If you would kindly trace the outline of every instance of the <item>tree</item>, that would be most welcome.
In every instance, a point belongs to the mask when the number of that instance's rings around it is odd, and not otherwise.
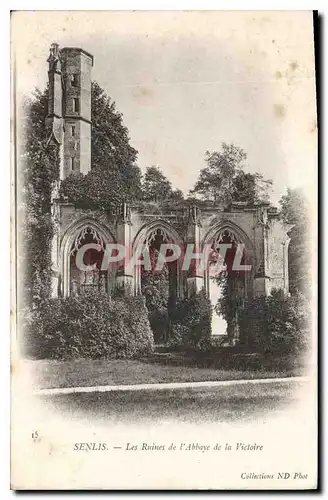
[[[171,328],[169,342],[170,345],[187,349],[202,351],[206,351],[209,349],[212,330],[212,306],[209,298],[203,288],[201,291],[178,300],[175,306],[172,310],[171,319]]]
[[[173,189],[171,196],[170,195],[170,200],[173,202],[180,202],[184,201],[184,197],[183,192],[179,189],[175,189],[174,191]]]
[[[25,297],[30,305],[49,297],[51,290],[51,243],[54,229],[51,214],[51,199],[54,183],[59,180],[59,146],[49,141],[49,130],[44,126],[48,110],[48,87],[43,92],[36,90],[32,98],[25,99],[23,107],[22,128],[22,141],[23,145],[20,157],[19,181],[22,186],[22,201],[19,205],[20,237],[21,256],[18,264],[24,276]],[[61,184],[60,195],[66,197],[79,207],[91,209],[110,210],[123,201],[132,201],[141,197],[141,172],[136,164],[137,152],[130,144],[128,131],[123,123],[122,116],[116,109],[115,104],[98,84],[93,81],[91,104],[92,131],[91,150],[91,170],[85,177],[81,174],[68,176]]]
[[[190,191],[191,196],[195,195],[204,200],[208,200],[225,206],[234,201],[244,201],[251,204],[269,196],[267,192],[273,181],[265,180],[261,174],[257,173],[253,174],[244,172],[247,156],[243,150],[233,144],[227,144],[222,142],[222,151],[218,152],[212,152],[206,151],[205,158],[207,165],[201,172],[193,190]]]
[[[198,195],[202,198],[216,202],[223,202],[224,204],[230,201],[231,197],[232,182],[237,173],[241,171],[246,160],[246,153],[241,149],[231,144],[222,143],[222,152],[212,152],[206,151],[205,155],[206,167],[200,171],[199,177],[194,188],[190,193]]]
[[[49,297],[51,292],[51,243],[54,229],[51,214],[51,198],[54,182],[58,180],[59,174],[59,150],[57,146],[49,143],[47,131],[45,127],[45,118],[47,114],[48,88],[43,92],[36,89],[32,98],[26,98],[22,106],[23,116],[20,121],[22,125],[21,134],[23,145],[19,154],[18,186],[23,186],[20,190],[20,198],[18,204],[18,259],[19,273],[23,278],[23,292],[21,298],[26,305],[32,306]]]
[[[147,167],[144,177],[143,184],[143,199],[146,201],[159,203],[157,202],[172,201],[178,201],[178,202],[183,200],[183,195],[182,191],[178,189],[174,190],[172,188],[171,182],[166,178],[159,168],[155,166]]]
[[[91,150],[91,163],[93,168],[98,168],[109,169],[108,165],[112,166],[115,165],[117,169],[126,169],[135,164],[138,153],[130,144],[130,140],[128,130],[123,123],[123,117],[121,113],[117,111],[115,103],[98,84],[97,82],[92,82],[91,89],[91,115],[92,127]]]
[[[309,205],[305,196],[301,189],[292,189],[288,188],[286,195],[282,196],[280,200],[281,210],[281,216],[284,222],[295,225],[289,233],[291,239],[289,246],[289,287],[291,293],[301,292],[307,294],[311,292],[311,278],[309,270],[311,265],[309,242],[310,233],[309,230],[310,226],[309,221]]]
[[[85,176],[71,175],[61,183],[61,194],[73,202],[79,207],[109,211],[122,202],[131,202],[141,198],[141,172],[136,163],[138,153],[130,144],[128,129],[124,126],[122,114],[117,111],[115,103],[96,82],[92,82],[91,93],[91,114],[92,126],[91,149],[91,171]]]
[[[257,173],[252,174],[241,171],[233,178],[232,184],[231,195],[232,201],[241,202],[245,202],[249,204],[253,204],[260,201],[268,200],[269,196],[268,192],[272,184],[272,180],[265,180],[261,174]]]
[[[239,309],[238,320],[239,318],[240,336],[241,342],[252,349],[256,349],[263,352],[278,353],[284,355],[291,351],[295,354],[308,348],[311,337],[311,332],[309,320],[310,316],[310,306],[309,302],[301,293],[297,293],[291,296],[287,296],[282,290],[272,289],[270,296],[263,296],[255,297],[242,305]]]
[[[141,283],[142,293],[145,297],[145,301],[148,312],[148,316],[153,333],[155,342],[159,343],[166,340],[168,327],[168,311],[169,289],[169,271],[166,264],[161,272],[143,272]]]

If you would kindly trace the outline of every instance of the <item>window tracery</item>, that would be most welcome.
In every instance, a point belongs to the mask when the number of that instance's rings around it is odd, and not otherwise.
[[[145,239],[145,244],[148,248],[149,247],[157,240],[161,240],[161,242],[166,243],[173,242],[174,240],[167,230],[165,228],[161,227],[156,227],[149,233]]]
[[[83,244],[90,243],[94,243],[98,244],[103,248],[101,249],[105,250],[105,243],[103,239],[99,234],[94,228],[90,226],[85,226],[78,234],[73,242],[70,254],[71,256],[74,252],[79,250]]]
[[[103,238],[95,228],[91,226],[85,226],[77,235],[72,243],[71,250],[69,255],[70,259],[70,288],[71,294],[75,295],[80,293],[87,289],[94,288],[105,291],[107,291],[108,271],[101,270],[101,265],[106,245],[106,243]],[[76,265],[76,255],[79,249],[84,245],[92,243],[100,245],[102,251],[98,251],[95,249],[88,249],[84,254],[84,264],[87,266],[85,270],[78,269]]]

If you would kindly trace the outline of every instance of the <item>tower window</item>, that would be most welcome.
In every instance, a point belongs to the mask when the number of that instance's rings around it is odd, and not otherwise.
[[[75,169],[75,159],[76,158],[72,157],[70,159],[71,166],[70,164],[71,170],[72,171],[76,170]]]
[[[75,135],[76,128],[75,125],[72,125],[71,128],[71,136],[74,137]]]
[[[78,74],[72,74],[71,77],[71,86],[74,87],[78,87]]]
[[[80,105],[79,98],[73,98],[73,111],[77,113],[81,112],[80,111]]]

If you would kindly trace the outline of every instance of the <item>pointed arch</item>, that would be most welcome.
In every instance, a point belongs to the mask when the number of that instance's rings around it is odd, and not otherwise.
[[[183,248],[183,241],[181,237],[174,227],[173,227],[167,222],[161,219],[157,219],[142,226],[134,238],[132,246],[132,253],[134,254],[139,246],[144,244],[149,245],[156,234],[160,234],[163,238],[163,241],[169,243],[173,243]],[[177,261],[176,272],[176,288],[175,292],[178,297],[182,295],[183,291],[182,278],[180,266]],[[135,266],[134,283],[135,292],[140,294],[141,288],[141,277],[140,266]]]
[[[253,272],[255,253],[253,244],[248,236],[243,229],[242,229],[236,224],[232,220],[223,219],[215,224],[212,228],[209,229],[203,240],[203,249],[206,244],[210,244],[212,246],[215,242],[219,243],[222,239],[222,237],[226,236],[230,237],[231,241],[237,244],[244,244],[244,254],[247,258],[248,263],[252,266],[252,270],[247,281],[251,284],[251,280],[253,276]],[[206,285],[208,289],[208,278],[206,278]]]
[[[115,238],[109,229],[102,223],[93,219],[93,218],[86,216],[74,222],[67,227],[60,241],[60,266],[61,282],[60,286],[62,296],[70,296],[70,259],[72,251],[72,248],[76,250],[80,241],[83,239],[83,235],[89,232],[93,236],[96,243],[100,244],[105,251],[106,243],[115,242]]]
[[[255,255],[254,246],[246,232],[231,220],[220,220],[210,228],[203,239],[203,249],[205,244],[213,246],[216,242],[219,243],[224,237],[228,237],[233,243],[246,245],[244,247],[244,255],[246,258],[246,264],[251,266],[250,271],[244,271],[244,277],[243,292],[245,299],[253,296],[254,270]],[[210,297],[210,266],[208,266],[204,274],[204,284],[206,292]]]
[[[181,237],[177,231],[167,222],[158,218],[157,220],[146,224],[142,226],[136,235],[133,242],[133,252],[139,244],[148,243],[149,241],[149,237],[157,231],[162,232],[163,237],[167,239],[167,241],[171,243],[175,243],[178,245],[182,245],[183,241]]]
[[[217,222],[213,227],[209,229],[203,239],[203,245],[212,243],[226,230],[232,233],[236,238],[236,243],[244,243],[249,252],[253,257],[254,251],[253,245],[250,239],[246,233],[236,224],[230,220],[222,220]]]

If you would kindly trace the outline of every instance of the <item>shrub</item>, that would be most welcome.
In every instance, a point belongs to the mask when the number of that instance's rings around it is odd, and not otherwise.
[[[142,278],[142,293],[145,298],[145,302],[151,327],[153,332],[154,338],[157,343],[162,342],[166,339],[168,327],[168,312],[169,290],[169,279],[167,267],[164,267],[163,272],[153,273],[155,272],[144,272]]]
[[[202,291],[188,298],[178,301],[175,309],[171,317],[171,326],[170,331],[169,344],[173,346],[178,347],[201,350],[207,350],[210,344],[211,334],[211,328],[212,308],[210,300],[202,289]]]
[[[93,358],[109,357],[120,358],[129,358],[140,355],[146,355],[152,352],[154,347],[152,334],[143,298],[131,296],[112,298],[105,293],[88,291],[78,297],[57,298],[46,301],[26,319],[26,354],[33,357],[63,359],[80,357]]]
[[[309,322],[310,312],[305,297],[301,294],[287,296],[280,290],[272,290],[271,295],[258,297],[247,303],[239,312],[239,320],[240,336],[241,342],[245,344],[249,347],[264,351],[271,351],[276,350],[290,351],[301,350],[308,346],[310,337],[309,333]]]

